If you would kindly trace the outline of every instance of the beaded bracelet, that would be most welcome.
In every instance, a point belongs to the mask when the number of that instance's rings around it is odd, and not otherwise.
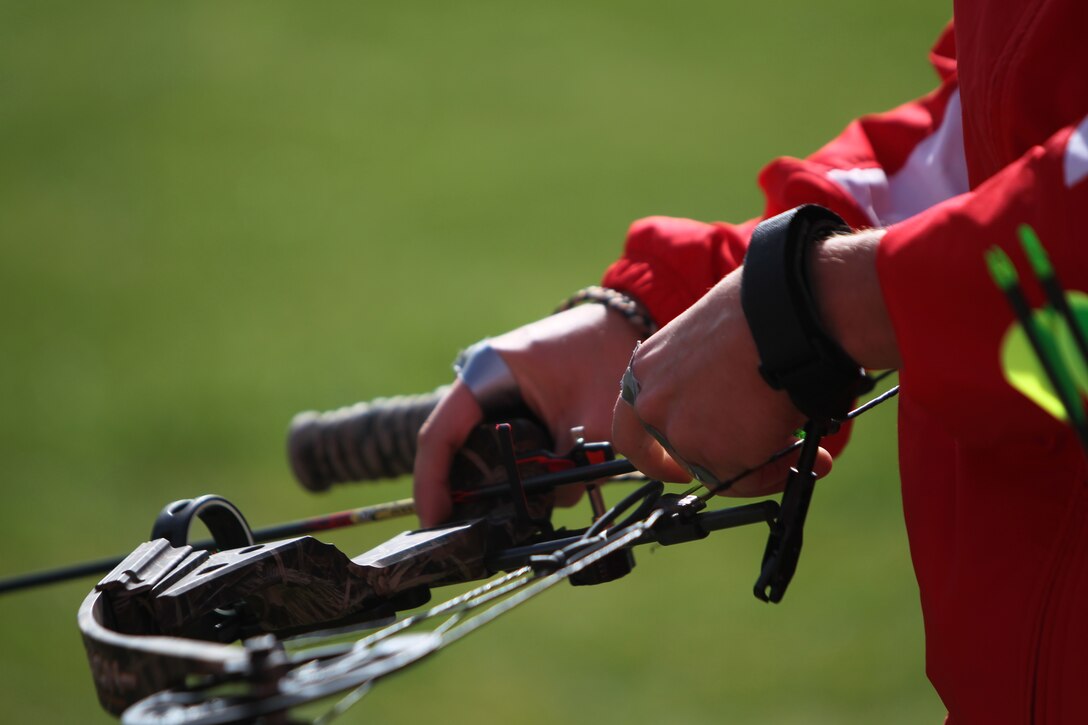
[[[659,326],[652,318],[645,306],[633,298],[624,293],[614,289],[597,286],[589,286],[576,292],[558,307],[555,312],[562,312],[587,303],[593,303],[602,304],[606,307],[619,313],[648,337],[658,330]]]

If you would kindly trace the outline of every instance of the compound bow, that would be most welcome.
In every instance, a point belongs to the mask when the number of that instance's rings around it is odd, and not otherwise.
[[[706,512],[707,500],[751,471],[746,471],[713,491],[665,494],[661,482],[649,481],[606,512],[597,485],[603,480],[636,473],[627,461],[615,459],[609,444],[579,442],[564,456],[551,455],[548,436],[529,419],[480,426],[457,458],[451,475],[455,505],[454,522],[436,528],[406,532],[354,558],[307,535],[259,544],[239,510],[220,496],[205,496],[168,505],[157,519],[151,536],[99,582],[81,605],[78,618],[101,705],[127,723],[184,723],[289,722],[292,707],[348,693],[321,721],[339,714],[380,679],[420,661],[564,579],[576,585],[599,584],[624,576],[634,567],[632,547],[648,543],[671,545],[705,538],[712,531],[755,523],[767,523],[770,531],[754,594],[763,601],[780,602],[795,571],[815,476],[811,469],[822,436],[838,426],[809,424],[802,439],[772,456],[766,464],[799,450],[780,503],[768,500]],[[318,490],[340,481],[399,475],[411,468],[416,430],[438,399],[440,391],[426,397],[382,400],[325,415],[303,414],[293,424],[288,447],[295,472],[305,487]],[[571,485],[586,486],[596,519],[587,530],[555,530],[549,522],[554,489]],[[434,587],[481,580],[486,582],[446,601],[398,618],[398,613],[425,606]],[[189,525],[198,517],[213,534],[215,552],[189,545]],[[847,415],[852,418],[896,394],[897,386]],[[358,631],[372,632],[352,641]]]

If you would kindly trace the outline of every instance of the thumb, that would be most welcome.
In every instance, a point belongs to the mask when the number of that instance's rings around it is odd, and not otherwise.
[[[449,518],[452,508],[448,478],[454,455],[462,447],[472,431],[483,419],[482,410],[469,389],[458,379],[424,423],[419,432],[413,474],[413,494],[420,522],[425,527],[436,526]]]

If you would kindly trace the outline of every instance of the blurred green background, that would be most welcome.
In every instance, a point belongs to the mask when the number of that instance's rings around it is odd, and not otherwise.
[[[450,359],[463,344],[546,314],[567,293],[599,278],[633,219],[653,213],[739,221],[761,209],[755,174],[771,156],[811,152],[860,113],[888,108],[934,85],[925,54],[952,10],[947,2],[883,3],[842,0],[734,3],[678,2],[127,3],[0,2],[0,402],[0,576],[128,551],[146,537],[156,512],[168,501],[213,491],[234,500],[256,525],[407,495],[407,480],[308,496],[293,483],[284,463],[283,436],[292,413],[390,394],[428,390],[449,378]],[[761,605],[750,594],[765,537],[755,529],[722,534],[700,544],[640,553],[636,574],[607,587],[554,590],[420,667],[378,686],[344,722],[584,722],[937,723],[944,709],[924,678],[922,630],[895,475],[894,408],[867,415],[835,473],[816,492],[800,571],[783,605]],[[74,617],[92,580],[0,597],[0,720],[11,722],[107,722],[95,699]],[[353,555],[408,525],[402,522],[332,537]]]

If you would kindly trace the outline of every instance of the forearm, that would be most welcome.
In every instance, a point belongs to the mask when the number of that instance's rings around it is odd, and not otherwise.
[[[884,302],[876,267],[877,252],[884,230],[868,230],[849,235],[832,237],[819,243],[810,251],[808,277],[817,306],[817,313],[826,330],[855,361],[869,369],[898,368],[900,361],[895,334]]]

